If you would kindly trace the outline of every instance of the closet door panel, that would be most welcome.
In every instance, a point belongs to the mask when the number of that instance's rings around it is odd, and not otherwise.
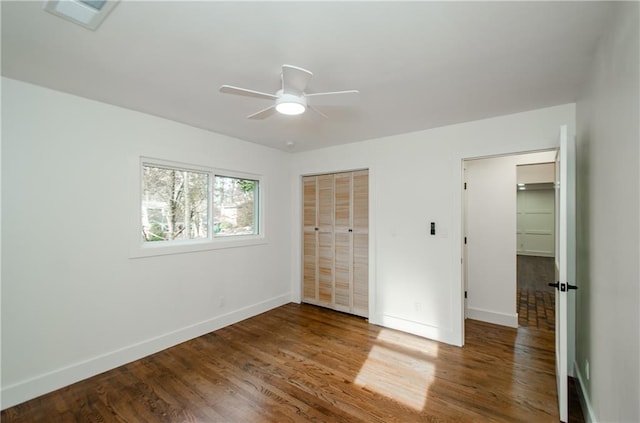
[[[318,261],[318,281],[319,285],[318,294],[318,302],[324,305],[333,306],[334,280],[333,225],[334,193],[333,180],[333,175],[321,175],[317,177],[318,181],[318,246],[319,250]]]
[[[311,232],[304,232],[303,253],[304,258],[303,269],[303,299],[313,302],[317,302],[317,280],[318,276],[317,273],[318,269],[317,264],[317,254],[316,235],[315,230]]]
[[[347,232],[335,232],[335,242],[335,304],[337,309],[349,312],[351,308],[351,234]]]
[[[313,230],[317,225],[317,216],[316,212],[317,206],[316,177],[303,177],[303,225],[306,230]]]
[[[369,221],[368,185],[369,187],[368,175],[368,171],[358,171],[353,173],[353,223],[352,227],[355,232],[368,232]]]
[[[368,171],[356,171],[322,175],[303,178],[303,244],[303,301],[366,317],[368,313],[368,245],[369,241],[368,230],[369,220]]]
[[[346,230],[350,228],[351,224],[351,207],[352,199],[351,194],[352,178],[351,173],[342,173],[334,175],[335,202],[334,223],[336,230],[342,229]]]
[[[353,313],[364,317],[368,316],[369,293],[368,286],[369,276],[368,272],[369,264],[368,262],[369,240],[368,232],[369,228],[369,183],[368,170],[363,171],[358,171],[353,173],[353,277]]]
[[[303,300],[313,302],[317,302],[318,294],[318,256],[317,235],[316,231],[317,221],[317,176],[303,177]]]
[[[318,224],[320,231],[325,232],[333,231],[333,213],[334,205],[333,196],[334,198],[333,189],[333,175],[322,175],[317,177],[318,179]]]
[[[334,276],[335,280],[335,308],[341,311],[351,312],[351,236],[349,231],[351,223],[351,197],[352,177],[351,172],[334,174],[334,232],[335,272]]]
[[[319,244],[319,261],[318,265],[319,277],[318,301],[323,304],[332,306],[333,302],[333,295],[334,287],[333,280],[334,276],[333,269],[334,265],[333,246],[333,234],[330,232],[320,232],[318,236]]]
[[[368,269],[369,265],[368,260],[368,234],[364,233],[355,233],[353,236],[353,313],[364,317],[368,317],[368,301],[369,297],[368,284]]]

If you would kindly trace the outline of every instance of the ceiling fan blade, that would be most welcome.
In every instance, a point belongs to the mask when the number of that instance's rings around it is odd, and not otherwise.
[[[222,85],[219,90],[222,93],[237,95],[253,97],[272,100],[277,99],[277,96],[270,94],[242,88],[226,85]]]
[[[260,119],[264,119],[269,117],[276,113],[275,105],[272,105],[262,110],[248,116],[247,118],[256,120]]]
[[[310,79],[313,75],[311,72],[302,68],[290,65],[282,65],[282,85],[283,93],[288,94],[301,95],[305,90]]]
[[[347,106],[356,104],[359,100],[359,91],[355,90],[350,90],[348,91],[330,92],[310,94],[305,95],[308,105],[313,106]]]
[[[310,110],[321,117],[325,119],[328,119],[328,116],[321,112],[317,109],[313,107],[308,105],[308,109]]]

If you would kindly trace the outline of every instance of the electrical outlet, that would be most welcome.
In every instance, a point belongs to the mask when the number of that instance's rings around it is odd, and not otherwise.
[[[414,307],[415,307],[415,311],[417,312],[421,312],[423,307],[422,303],[419,302],[415,302]]]
[[[226,304],[225,299],[224,297],[221,297],[219,301],[219,308],[223,308],[225,305]]]

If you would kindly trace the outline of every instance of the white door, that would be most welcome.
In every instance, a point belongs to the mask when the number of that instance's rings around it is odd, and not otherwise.
[[[574,206],[575,192],[575,145],[573,141],[568,140],[567,127],[563,125],[560,129],[560,147],[556,159],[556,252],[555,256],[556,284],[555,304],[556,366],[556,374],[560,421],[568,422],[568,312],[568,295],[569,289],[575,289],[574,281],[570,280],[575,274],[575,210]]]

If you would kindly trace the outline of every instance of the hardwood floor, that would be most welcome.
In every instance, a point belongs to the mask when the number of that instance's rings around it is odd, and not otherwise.
[[[544,291],[549,289],[547,283],[555,281],[555,266],[553,257],[545,257],[522,255],[517,255],[516,259],[517,271],[517,281],[518,287]]]
[[[308,305],[289,304],[3,411],[2,422],[330,422],[437,422],[457,421],[508,422],[558,422],[554,373],[553,332],[522,328],[518,330],[470,320],[466,322],[466,346],[459,348],[368,324],[364,319]]]
[[[555,290],[547,285],[554,281],[554,257],[544,257],[517,255],[517,299],[518,321],[519,326],[554,331],[555,327]]]

